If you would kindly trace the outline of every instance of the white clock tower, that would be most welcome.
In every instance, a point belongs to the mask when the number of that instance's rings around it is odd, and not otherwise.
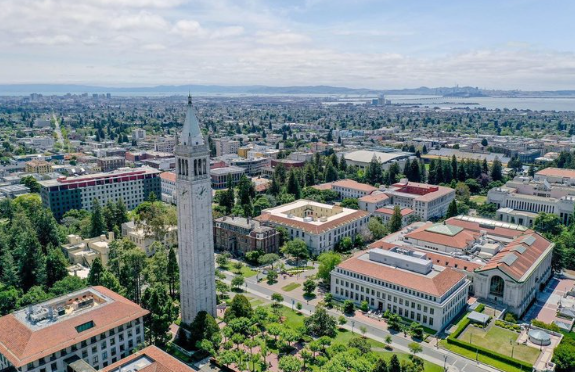
[[[180,272],[180,306],[183,323],[191,324],[198,312],[205,311],[215,317],[216,309],[215,272],[213,234],[212,204],[209,151],[200,130],[199,123],[192,104],[191,96],[189,95],[185,122],[175,150],[177,162],[176,166],[177,180],[176,184],[177,192],[179,262]]]

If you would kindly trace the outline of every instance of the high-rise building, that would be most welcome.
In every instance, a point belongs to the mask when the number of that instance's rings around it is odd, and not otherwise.
[[[188,100],[186,119],[175,152],[177,161],[176,170],[177,177],[176,184],[178,204],[178,233],[180,276],[180,304],[183,323],[191,324],[198,312],[203,311],[215,316],[216,310],[213,228],[209,149],[201,133],[198,120],[190,96]]]

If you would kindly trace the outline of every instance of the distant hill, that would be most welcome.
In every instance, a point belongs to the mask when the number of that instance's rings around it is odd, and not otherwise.
[[[164,85],[145,87],[106,87],[86,85],[60,84],[14,84],[12,85],[0,85],[0,95],[26,95],[31,93],[52,94],[110,93],[123,94],[136,94],[140,95],[151,94],[186,94],[190,92],[194,94],[245,94],[260,95],[273,94],[277,95],[286,94],[345,95],[431,95],[451,97],[482,97],[486,96],[499,97],[575,97],[575,90],[549,91],[488,90],[480,89],[476,87],[438,87],[434,88],[424,87],[405,89],[372,89],[339,87],[322,85],[314,86],[288,86],[278,87],[259,85],[233,86],[209,85]]]

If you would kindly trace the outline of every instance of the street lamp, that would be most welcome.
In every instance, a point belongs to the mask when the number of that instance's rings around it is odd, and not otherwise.
[[[444,355],[444,371],[448,370],[447,369],[446,367],[446,363],[448,356],[446,355]]]
[[[512,346],[511,357],[512,358],[513,358],[514,352],[514,343],[512,339],[510,339],[510,345]]]
[[[352,323],[352,333],[354,333],[354,329],[355,321],[352,320],[351,325]]]

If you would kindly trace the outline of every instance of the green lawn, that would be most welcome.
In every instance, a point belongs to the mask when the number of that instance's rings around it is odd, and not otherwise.
[[[525,372],[520,369],[495,359],[479,354],[477,355],[478,361],[483,363],[489,365],[506,372]],[[468,350],[452,344],[448,344],[445,340],[441,340],[440,342],[442,346],[446,349],[463,356],[475,360],[476,356],[475,352]]]
[[[341,343],[347,345],[351,339],[361,337],[361,333],[358,329],[354,329],[354,334],[349,330],[341,328],[338,328],[336,337],[334,339],[333,343]],[[377,348],[385,348],[385,344],[381,342],[368,338],[368,341],[372,347]]]
[[[251,301],[250,299],[250,303],[252,307],[257,307],[263,304],[264,303],[263,300],[257,299],[252,299]]]
[[[298,327],[302,327],[304,324],[304,320],[305,316],[303,314],[284,306],[280,306],[280,312],[282,317],[285,317],[285,320],[283,324],[288,326],[293,329],[297,329]],[[263,306],[272,312],[272,304]]]
[[[513,331],[501,328],[493,325],[490,330],[486,332],[483,329],[469,325],[466,329],[457,339],[467,342],[478,345],[504,355],[511,357],[512,351],[513,350],[513,358],[534,364],[540,353],[538,349],[524,345],[515,343],[516,340],[519,334]],[[512,346],[511,340],[515,344],[514,349]]]
[[[243,265],[239,273],[240,274],[245,278],[248,278],[256,275],[257,273],[257,271],[256,271],[245,265]],[[238,274],[238,272],[234,267],[233,269],[233,265],[230,265],[228,269],[227,267],[226,270],[230,271],[234,274]]]
[[[487,197],[482,195],[475,195],[470,197],[470,200],[473,201],[479,205],[485,204],[487,201]]]
[[[301,284],[297,283],[291,283],[281,288],[284,291],[289,292],[301,286]]]
[[[409,354],[391,351],[382,351],[380,352],[376,352],[376,354],[380,356],[389,362],[390,359],[393,354],[397,355],[400,362],[403,360],[409,360]],[[443,372],[443,367],[430,362],[424,360],[424,372]]]

